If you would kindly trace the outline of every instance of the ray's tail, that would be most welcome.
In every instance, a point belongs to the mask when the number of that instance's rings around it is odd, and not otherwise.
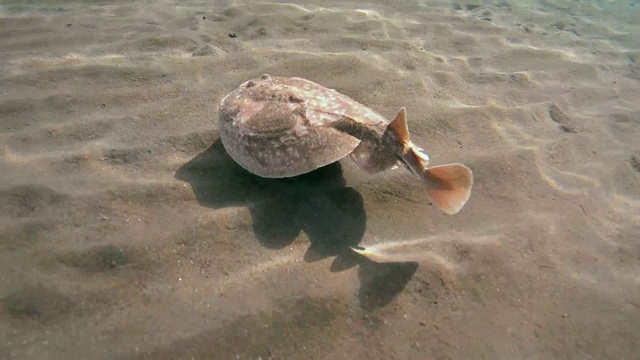
[[[432,204],[448,215],[452,215],[457,213],[461,210],[468,200],[470,196],[473,183],[473,172],[466,166],[459,163],[446,164],[432,167],[428,167],[429,157],[411,142],[406,121],[406,113],[405,108],[402,108],[391,123],[387,127],[387,131],[394,135],[400,142],[402,146],[401,154],[399,156],[409,169],[421,177],[426,185],[426,191]]]
[[[473,182],[473,178],[471,170],[463,164],[457,163],[441,165],[425,169],[421,175],[427,184],[427,193],[432,203],[442,210],[445,214],[452,215],[459,212],[469,199]]]

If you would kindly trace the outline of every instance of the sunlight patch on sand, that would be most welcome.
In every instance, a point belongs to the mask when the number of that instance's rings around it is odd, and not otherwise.
[[[24,155],[12,150],[9,145],[5,145],[2,150],[2,157],[5,162],[12,164],[26,164],[34,166],[42,166],[67,155],[69,155],[69,152],[64,150],[56,150],[50,151],[44,154]],[[82,145],[82,149],[93,148],[93,146]],[[81,149],[78,153],[85,153]],[[94,151],[94,156],[98,153]]]
[[[579,195],[585,192],[585,187],[595,188],[599,186],[600,182],[589,176],[566,170],[559,170],[545,164],[542,156],[537,152],[535,152],[536,164],[537,169],[541,177],[553,188],[567,194]]]
[[[88,56],[80,54],[68,54],[61,57],[43,57],[33,56],[25,58],[20,58],[11,62],[17,65],[21,65],[27,67],[27,70],[35,70],[59,66],[82,65],[109,65],[121,63],[125,58],[125,56],[121,54],[111,54],[95,56]]]
[[[405,240],[385,240],[371,245],[361,244],[362,248],[352,248],[353,251],[375,262],[412,262],[437,264],[451,271],[459,270],[460,265],[449,259],[449,256],[436,253],[431,248],[435,244],[465,244],[474,246],[483,245],[481,246],[491,245],[496,246],[501,244],[503,235],[494,235],[495,229],[491,231],[483,231],[488,234],[473,235],[457,232],[443,233],[427,237]]]
[[[293,270],[292,267],[300,263],[304,255],[304,252],[291,246],[288,251],[274,254],[274,258],[264,261],[242,268],[230,273],[228,277],[216,282],[215,287],[219,292],[231,287],[236,287],[240,286],[245,287],[254,285],[257,278],[263,278],[268,276],[274,272],[283,270]]]
[[[338,9],[326,8],[319,7],[313,10],[308,9],[302,5],[299,4],[287,3],[265,2],[255,6],[256,7],[263,11],[260,13],[266,15],[274,14],[278,14],[283,8],[287,8],[303,12],[323,11],[326,10],[339,11]],[[233,5],[228,8],[237,7],[244,7],[249,8],[252,6],[243,4],[244,5]],[[269,13],[263,10],[274,8],[275,12]]]
[[[506,123],[501,124],[495,121],[491,121],[490,125],[501,138],[508,144],[518,149],[536,151],[540,149],[535,145],[536,139],[532,136],[521,130],[517,127],[512,124]],[[511,134],[517,133],[520,137],[519,139]],[[523,142],[528,142],[524,144]]]
[[[29,74],[35,71],[44,70],[53,68],[92,65],[106,65],[121,64],[126,57],[120,54],[110,54],[90,57],[85,55],[72,53],[61,57],[47,57],[33,56],[22,58],[18,58],[9,62],[12,64],[9,73],[13,75],[18,75]]]
[[[580,63],[579,56],[577,55],[568,48],[552,48],[548,47],[542,48],[531,44],[507,42],[508,41],[500,40],[506,48],[531,51],[534,56],[538,54],[543,55],[553,55],[550,60],[554,58],[571,62],[575,62]]]
[[[451,272],[456,272],[458,268],[456,264],[448,260],[442,256],[429,251],[424,250],[418,253],[417,252],[397,253],[389,251],[391,249],[377,246],[372,246],[363,250],[361,249],[353,248],[353,251],[374,262],[380,263],[405,262],[411,262],[435,264]]]
[[[354,11],[357,13],[361,13],[372,19],[379,20],[383,19],[382,18],[382,17],[378,12],[374,10],[362,9],[355,9]]]
[[[490,125],[501,138],[508,143],[510,147],[533,152],[535,163],[531,165],[536,168],[541,178],[552,188],[567,194],[582,194],[586,189],[600,187],[600,181],[592,176],[575,170],[561,169],[555,163],[553,154],[549,155],[545,151],[545,146],[557,144],[558,140],[553,137],[543,137],[546,130],[552,126],[557,126],[554,122],[547,119],[548,104],[536,104],[531,106],[506,108],[495,104],[490,111],[499,113],[504,116],[506,121],[491,121]],[[533,109],[533,120],[525,122],[526,117]]]
[[[622,271],[611,264],[603,261],[603,259],[594,258],[592,264],[587,265],[582,263],[578,266],[575,264],[563,264],[562,267],[569,275],[573,279],[604,293],[608,293],[609,285],[612,281],[622,281],[627,282],[629,286],[636,286],[640,285],[640,276],[635,272]]]
[[[640,199],[629,197],[631,196],[623,195],[615,192],[612,196],[611,206],[612,206],[614,211],[617,211],[627,213],[631,213],[636,220],[640,220],[640,212],[633,214],[630,210],[640,210]]]

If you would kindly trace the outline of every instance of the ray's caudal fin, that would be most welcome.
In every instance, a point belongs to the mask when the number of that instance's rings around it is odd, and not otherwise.
[[[452,215],[459,212],[469,199],[473,182],[473,175],[471,170],[463,164],[458,163],[448,164],[431,167],[427,167],[430,158],[411,142],[406,121],[406,111],[403,106],[392,122],[388,124],[386,131],[394,135],[401,142],[401,153],[397,155],[412,171],[422,177],[426,185],[426,190],[431,203],[448,215]]]

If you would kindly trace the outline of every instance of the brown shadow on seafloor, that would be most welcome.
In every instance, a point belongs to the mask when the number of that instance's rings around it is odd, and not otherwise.
[[[362,196],[355,189],[346,186],[340,163],[334,163],[309,173],[292,178],[278,179],[267,179],[256,176],[244,170],[228,156],[219,138],[210,147],[180,167],[176,173],[176,178],[190,184],[198,202],[202,205],[213,208],[221,208],[229,206],[249,206],[254,232],[259,241],[267,248],[280,249],[292,243],[302,230],[306,233],[311,243],[304,256],[305,261],[312,262],[331,256],[336,256],[329,269],[333,272],[343,271],[359,264],[360,283],[359,299],[364,310],[386,305],[404,288],[417,269],[417,263],[374,263],[355,254],[349,247],[358,245],[362,238],[366,225],[366,215]]]

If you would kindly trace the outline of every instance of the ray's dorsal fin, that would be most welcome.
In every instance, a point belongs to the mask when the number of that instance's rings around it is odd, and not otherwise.
[[[393,121],[390,122],[387,126],[387,130],[388,130],[395,134],[398,139],[403,143],[409,143],[410,136],[406,120],[406,111],[404,107],[402,107],[396,116]]]

